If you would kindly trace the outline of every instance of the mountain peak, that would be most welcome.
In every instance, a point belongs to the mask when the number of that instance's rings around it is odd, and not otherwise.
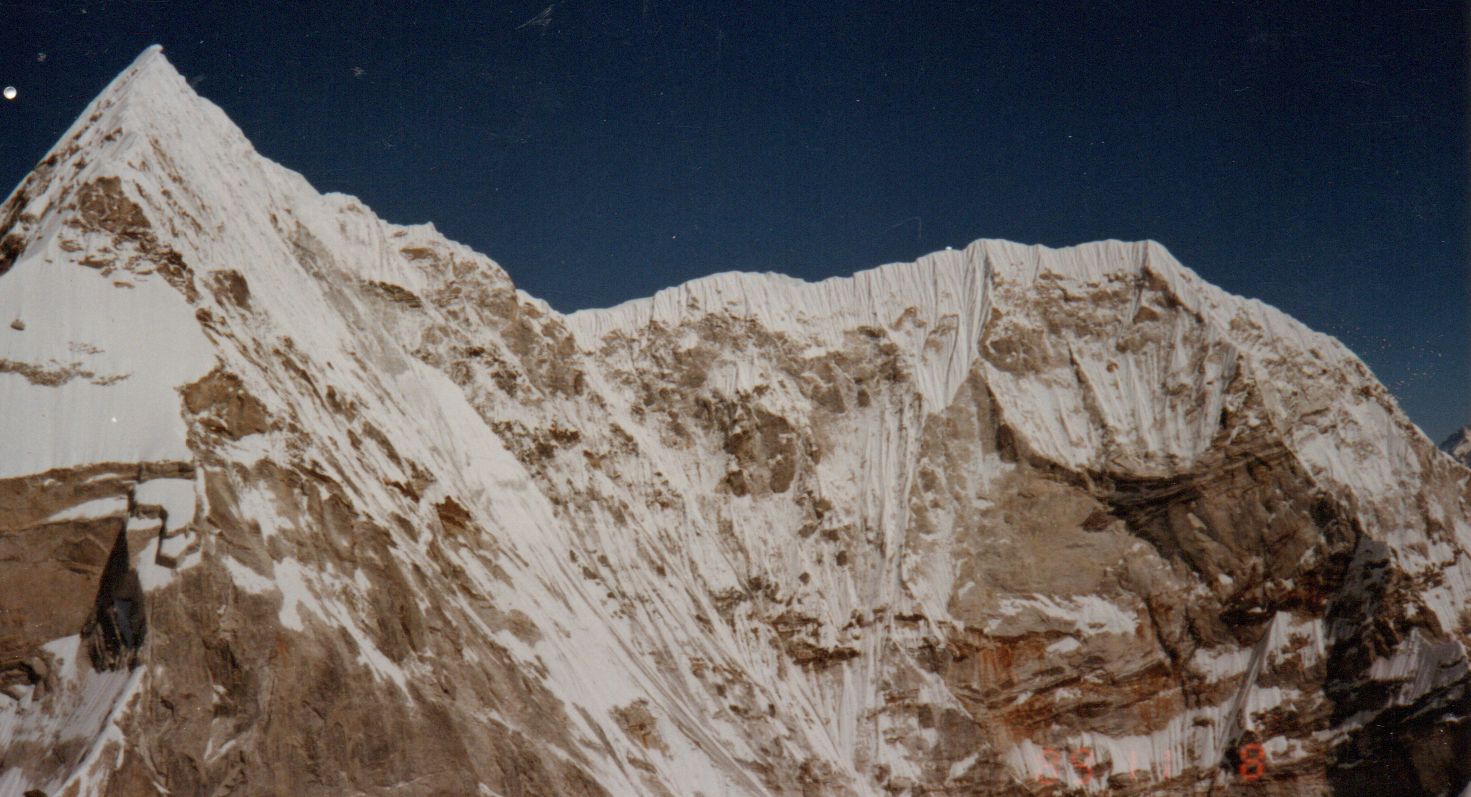
[[[134,60],[114,81],[125,80],[136,82],[144,75],[173,76],[182,78],[166,57],[161,44],[153,44],[143,50]]]
[[[137,56],[131,64],[114,78],[81,115],[68,135],[63,137],[64,142],[83,129],[98,126],[110,129],[116,124],[101,124],[106,116],[110,122],[120,116],[129,117],[128,121],[142,122],[161,109],[188,105],[199,102],[199,98],[181,75],[167,59],[160,44],[150,46]],[[146,109],[148,114],[139,114]]]
[[[108,85],[100,96],[120,104],[125,98],[129,101],[191,99],[197,99],[197,95],[166,57],[160,44],[154,44],[133,59],[131,64]]]
[[[181,101],[198,100],[197,96],[184,78],[166,57],[162,45],[154,44],[147,48],[103,90],[95,102],[103,106],[120,108],[140,103],[151,104],[173,104]]]
[[[65,160],[80,152],[86,152],[83,164],[72,164],[80,177],[116,175],[149,168],[146,164],[160,159],[193,160],[200,156],[211,162],[224,162],[253,150],[241,131],[215,106],[199,96],[166,57],[161,44],[147,47],[87,107],[42,163]]]
[[[640,797],[647,794],[846,795],[1031,792],[1047,787],[1168,796],[1259,780],[1282,793],[1355,790],[1367,772],[1405,793],[1459,793],[1467,775],[1439,749],[1464,749],[1471,535],[1462,470],[1440,458],[1351,351],[1274,310],[1206,284],[1156,244],[1107,241],[1060,249],[989,241],[814,284],[775,275],[718,274],[615,308],[565,316],[518,291],[492,262],[431,229],[387,224],[350,196],[317,193],[304,178],[268,160],[152,46],[110,85],[0,211],[0,738],[7,744],[0,793],[105,794],[149,782],[179,793],[236,782],[287,792],[356,791]]]
[[[1448,437],[1440,444],[1440,448],[1458,461],[1471,467],[1471,424],[1463,427]]]

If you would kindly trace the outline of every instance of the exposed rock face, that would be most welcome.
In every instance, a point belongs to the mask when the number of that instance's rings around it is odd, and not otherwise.
[[[115,81],[0,210],[0,317],[18,320],[0,337],[0,795],[45,794],[928,795],[1065,793],[1458,794],[1471,777],[1470,633],[1471,472],[1439,454],[1350,351],[1267,307],[1211,288],[1154,243],[1103,242],[1059,251],[992,241],[813,285],[774,275],[716,275],[609,310],[562,315],[515,289],[499,266],[423,227],[388,225],[348,196],[316,194],[300,177],[257,156],[240,132],[152,50]]]

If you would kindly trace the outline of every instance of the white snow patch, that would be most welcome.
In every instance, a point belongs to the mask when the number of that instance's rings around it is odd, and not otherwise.
[[[1137,618],[1113,603],[1098,596],[1090,595],[1067,597],[1035,594],[1027,597],[1002,599],[998,604],[999,612],[1006,617],[1018,617],[1031,614],[1069,625],[1081,633],[1111,633],[1123,635],[1133,635],[1138,625]],[[1002,621],[998,619],[987,620],[986,631],[993,633],[1002,628]]]
[[[47,518],[46,523],[98,519],[127,513],[128,509],[127,499],[123,496],[112,496],[88,501],[58,512]]]
[[[1072,637],[1064,637],[1046,646],[1046,652],[1059,655],[1072,652],[1080,648],[1082,644]]]
[[[194,520],[196,505],[195,483],[194,479],[160,478],[141,483],[135,490],[135,503],[140,506],[158,506],[163,508],[167,516],[167,525],[166,532],[171,534],[191,524]]]

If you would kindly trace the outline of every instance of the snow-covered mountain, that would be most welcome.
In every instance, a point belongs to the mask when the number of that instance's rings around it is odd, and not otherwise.
[[[1057,250],[992,241],[814,284],[772,274],[719,274],[610,309],[562,315],[517,289],[496,264],[424,227],[387,224],[350,196],[317,194],[302,177],[262,158],[220,110],[195,95],[155,47],[116,79],[0,209],[0,779],[0,795],[44,794],[931,795],[1057,793],[1458,794],[1471,777],[1467,644],[1471,637],[1471,473],[1438,454],[1351,351],[1267,306],[1210,287],[1157,244],[1105,242]]]
[[[1439,447],[1458,461],[1471,468],[1471,426],[1465,426],[1442,442]]]

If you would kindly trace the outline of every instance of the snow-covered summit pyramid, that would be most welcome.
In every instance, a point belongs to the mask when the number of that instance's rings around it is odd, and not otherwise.
[[[718,274],[612,309],[562,315],[515,289],[503,269],[427,227],[398,227],[262,158],[218,108],[197,97],[155,47],[116,79],[0,209],[0,516],[0,794],[45,793],[768,795],[1025,794],[1052,787],[1145,794],[1272,787],[1270,793],[1453,793],[1466,785],[1471,477],[1436,452],[1351,352],[1272,309],[1210,287],[1154,243],[1104,242],[1059,250],[990,241],[813,285],[778,275]]]

